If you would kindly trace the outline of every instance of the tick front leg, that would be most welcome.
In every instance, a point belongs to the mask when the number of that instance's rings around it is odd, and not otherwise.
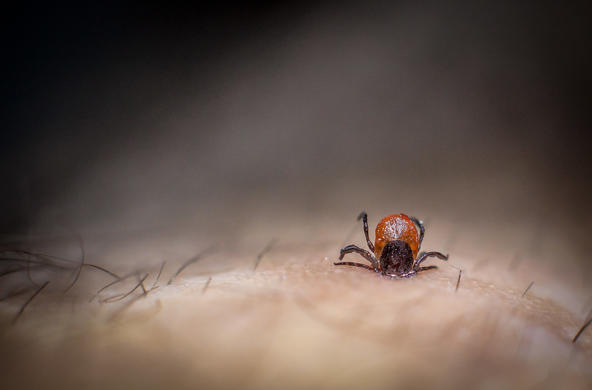
[[[415,270],[411,270],[411,271],[403,273],[393,274],[385,274],[385,276],[389,277],[392,279],[403,278],[407,278],[415,276],[417,273],[417,271]]]
[[[425,232],[425,228],[423,222],[415,217],[410,217],[411,220],[419,227],[420,231],[418,251],[421,246]]]
[[[339,260],[342,260],[345,255],[345,254],[354,252],[359,254],[371,263],[374,270],[378,270],[378,262],[374,256],[369,252],[355,245],[348,245],[340,250],[340,255]]]
[[[442,260],[448,260],[448,255],[445,255],[439,252],[433,251],[431,252],[424,252],[420,253],[415,263],[414,268],[415,269],[417,270],[422,262],[426,259],[430,257],[436,257]]]
[[[430,270],[433,269],[437,269],[438,267],[434,265],[430,266],[420,267],[415,270],[418,273],[424,271]]]
[[[415,276],[417,273],[433,269],[437,269],[439,267],[435,266],[428,266],[424,267],[420,267],[405,273],[397,274],[389,274],[385,275],[392,278],[390,279],[401,278],[407,278]]]

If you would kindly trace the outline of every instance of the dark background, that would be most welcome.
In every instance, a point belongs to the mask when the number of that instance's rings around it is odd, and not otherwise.
[[[146,4],[31,6],[4,9],[4,108],[6,112],[2,146],[1,232],[22,234],[43,222],[80,229],[85,225],[147,226],[183,217],[190,210],[206,216],[223,209],[230,215],[245,208],[318,212],[337,202],[354,213],[373,199],[372,193],[399,190],[424,196],[426,203],[442,203],[439,209],[457,223],[492,217],[506,208],[510,223],[515,210],[535,224],[570,226],[571,243],[584,253],[589,249],[591,174],[588,133],[591,78],[590,13],[586,2],[549,2],[523,3],[497,2],[297,3],[288,5],[188,6]],[[349,199],[345,188],[366,188],[368,199]],[[344,192],[325,195],[336,186]]]

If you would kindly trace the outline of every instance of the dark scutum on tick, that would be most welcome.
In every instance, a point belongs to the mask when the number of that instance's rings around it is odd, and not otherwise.
[[[414,217],[409,217],[404,214],[395,214],[387,216],[379,222],[376,229],[375,244],[371,242],[368,232],[367,214],[363,212],[357,217],[363,221],[363,228],[368,247],[370,252],[355,245],[348,245],[341,249],[339,260],[342,260],[345,255],[353,252],[358,254],[371,263],[371,267],[365,264],[350,262],[336,262],[335,265],[343,265],[354,266],[372,270],[385,276],[396,278],[413,276],[422,271],[437,268],[436,266],[430,266],[424,267],[420,266],[423,261],[430,257],[436,257],[442,260],[447,260],[449,256],[438,252],[422,252],[418,254],[425,232],[423,222]]]

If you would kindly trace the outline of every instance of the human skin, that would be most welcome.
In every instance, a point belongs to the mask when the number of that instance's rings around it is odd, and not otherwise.
[[[114,280],[108,274],[85,268],[73,289],[62,293],[74,274],[52,274],[51,284],[27,308],[13,325],[15,313],[28,295],[12,298],[2,304],[2,349],[6,383],[23,388],[162,388],[236,388],[303,388],[384,388],[396,386],[416,388],[532,388],[587,388],[591,383],[592,333],[584,331],[575,344],[571,342],[590,310],[589,291],[575,268],[561,274],[543,251],[521,254],[517,250],[532,232],[522,227],[509,231],[488,226],[468,229],[435,213],[428,215],[423,250],[440,250],[451,255],[447,263],[433,258],[425,263],[440,267],[408,279],[390,279],[365,269],[333,266],[344,243],[365,244],[361,223],[355,220],[358,209],[344,216],[325,214],[315,220],[303,215],[275,221],[277,208],[261,212],[249,223],[248,214],[233,216],[245,223],[242,233],[229,227],[221,237],[223,222],[213,222],[209,232],[201,224],[185,221],[180,227],[141,232],[117,238],[112,234],[87,234],[84,240],[88,263],[99,264],[119,274],[146,274],[144,295],[140,288],[123,300],[109,303],[109,298],[130,291],[137,283],[136,275],[103,291],[89,303],[99,288]],[[76,240],[63,239],[45,246],[57,251],[66,247],[75,254]],[[214,244],[210,250],[168,283],[181,264]],[[371,229],[381,216],[369,211]],[[154,282],[164,259],[166,263],[158,282]],[[34,280],[43,280],[44,274],[37,273]]]

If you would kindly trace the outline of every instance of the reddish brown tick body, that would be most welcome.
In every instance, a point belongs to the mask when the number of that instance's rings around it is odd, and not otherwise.
[[[358,218],[363,220],[363,227],[368,246],[371,252],[365,250],[354,245],[349,245],[341,249],[339,259],[342,260],[345,254],[353,252],[358,253],[372,264],[372,266],[350,262],[343,262],[333,263],[337,265],[344,265],[355,266],[373,270],[386,276],[395,277],[408,277],[413,276],[422,271],[437,268],[436,266],[420,267],[421,263],[427,258],[433,256],[447,261],[448,256],[438,252],[423,252],[418,254],[425,231],[422,221],[404,214],[393,214],[381,219],[376,228],[374,245],[369,238],[368,231],[367,214],[363,211]]]

